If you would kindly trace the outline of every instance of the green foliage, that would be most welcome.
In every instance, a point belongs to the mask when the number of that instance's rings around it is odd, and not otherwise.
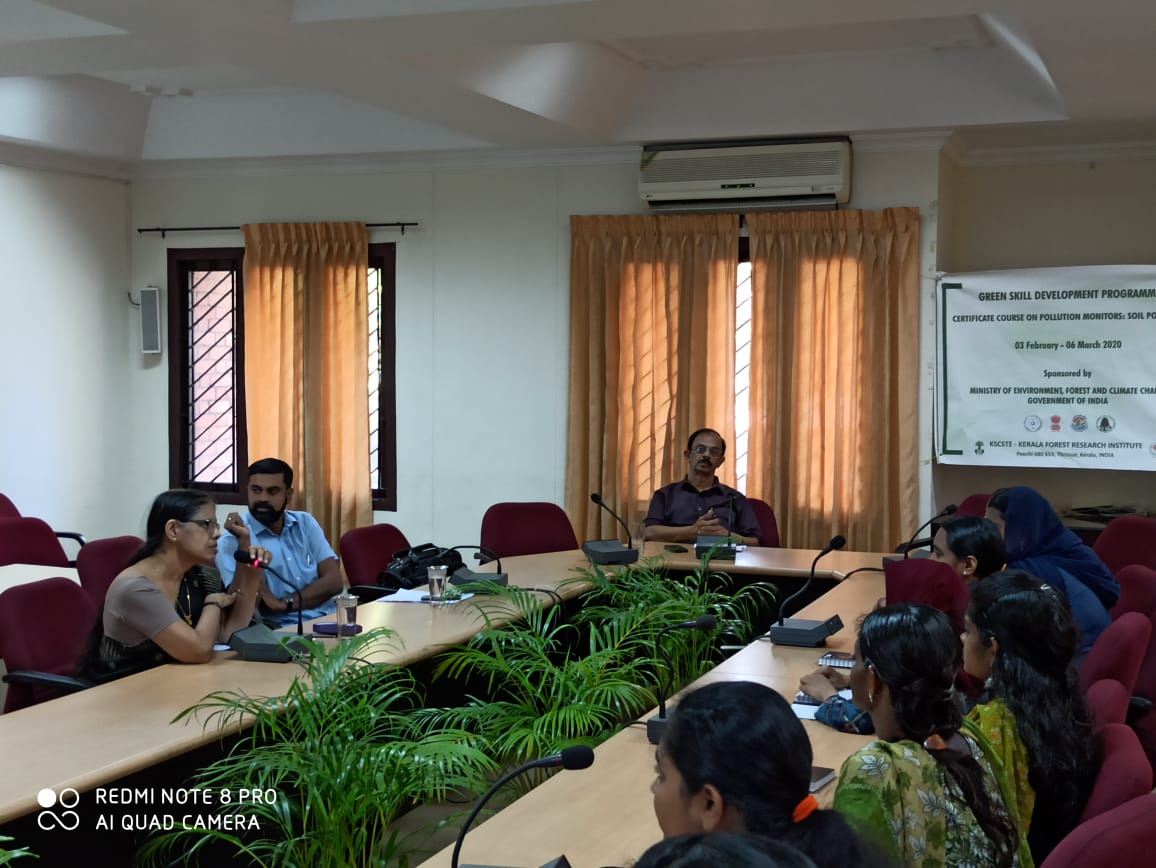
[[[192,784],[215,791],[274,791],[276,798],[216,806],[217,815],[226,818],[218,829],[184,828],[163,833],[149,841],[140,854],[145,865],[186,864],[190,856],[213,844],[260,865],[281,868],[358,868],[402,864],[412,846],[387,827],[415,802],[443,800],[458,789],[476,790],[495,767],[472,734],[448,728],[419,727],[414,711],[422,704],[423,694],[409,669],[363,661],[390,642],[390,631],[377,630],[338,643],[334,648],[317,647],[303,676],[296,679],[284,697],[260,698],[233,691],[212,694],[177,719],[203,713],[207,727],[214,724],[229,732],[244,720],[252,720],[252,730],[225,756],[201,771]]]
[[[17,858],[27,856],[34,858],[38,858],[35,854],[31,853],[25,846],[15,850],[9,850],[0,845],[0,866],[7,865]],[[13,841],[14,839],[6,836],[0,835],[0,844]]]

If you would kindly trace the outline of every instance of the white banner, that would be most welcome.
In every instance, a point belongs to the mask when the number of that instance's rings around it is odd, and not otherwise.
[[[937,289],[936,456],[942,464],[1156,470],[1156,266],[1100,266],[999,271],[941,276]]]

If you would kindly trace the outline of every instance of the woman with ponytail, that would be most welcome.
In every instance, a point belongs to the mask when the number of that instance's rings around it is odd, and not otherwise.
[[[1056,591],[1022,570],[1005,570],[974,586],[962,636],[964,666],[969,674],[987,683],[990,699],[968,715],[992,742],[1015,789],[1016,813],[1037,865],[1077,823],[1087,802],[1099,768],[1100,751],[1074,661],[1079,649],[1078,631],[1066,602]]]
[[[805,730],[785,699],[769,687],[749,682],[718,682],[707,685],[685,696],[675,708],[656,752],[656,779],[652,786],[655,814],[665,837],[713,831],[742,832],[786,843],[810,858],[818,868],[881,868],[889,863],[881,853],[864,840],[835,812],[821,809],[809,791],[813,753]]]
[[[879,738],[849,757],[842,767],[835,795],[835,809],[903,865],[936,868],[949,865],[1030,866],[1031,856],[1008,811],[1004,780],[984,736],[965,724],[952,683],[961,662],[961,644],[946,614],[929,606],[905,603],[878,608],[863,619],[855,649],[855,662],[849,678],[855,703],[871,713]]]
[[[112,676],[166,662],[201,663],[211,659],[213,647],[251,622],[261,576],[256,569],[246,566],[238,568],[238,581],[225,593],[218,574],[212,569],[220,533],[213,500],[203,492],[181,489],[163,492],[154,500],[146,524],[147,541],[109,586],[102,612],[81,666],[82,673],[97,678]],[[249,554],[267,562],[270,554],[256,546]]]

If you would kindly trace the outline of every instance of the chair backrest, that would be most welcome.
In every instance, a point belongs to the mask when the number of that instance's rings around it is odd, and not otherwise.
[[[1156,702],[1156,612],[1152,612],[1148,617],[1150,628],[1150,634],[1149,643],[1140,666],[1136,681],[1131,691],[1132,695],[1140,696]],[[1156,724],[1156,709],[1149,715]]]
[[[4,494],[0,492],[0,518],[17,518],[21,517],[21,513],[12,501]]]
[[[483,516],[480,534],[480,545],[492,551],[500,558],[578,549],[578,543],[571,523],[563,508],[548,502],[504,502],[492,505]]]
[[[1079,825],[1058,844],[1038,868],[1119,868],[1149,864],[1156,847],[1156,794],[1147,794],[1127,802]]]
[[[1146,616],[1156,611],[1156,569],[1138,564],[1131,564],[1123,567],[1114,574],[1120,586],[1120,597],[1111,611],[1112,617],[1116,618],[1127,612],[1137,612]]]
[[[1093,714],[1095,728],[1099,730],[1110,724],[1125,724],[1131,696],[1121,683],[1113,679],[1102,679],[1092,684],[1086,691],[1087,702]]]
[[[80,583],[98,611],[102,608],[106,592],[109,586],[116,577],[127,565],[132,556],[142,547],[143,541],[136,536],[127,535],[91,541],[81,548],[77,556],[76,567]]]
[[[1138,738],[1131,728],[1123,724],[1108,724],[1099,731],[1102,747],[1102,764],[1080,821],[1084,823],[1133,799],[1151,792],[1153,787],[1153,772]]]
[[[72,675],[96,619],[96,610],[86,592],[75,582],[67,578],[55,577],[14,586],[0,593],[0,655],[8,671],[31,670],[61,675]],[[9,712],[51,698],[57,694],[24,685],[9,684],[4,711]]]
[[[1104,562],[1114,574],[1130,564],[1137,564],[1156,569],[1156,518],[1141,516],[1123,516],[1112,520],[1096,538],[1092,546],[1093,550]]]
[[[70,567],[70,562],[55,533],[49,525],[41,519],[29,517],[0,518],[0,565],[19,563],[36,564],[57,567]]]
[[[969,591],[966,582],[946,563],[925,558],[892,559],[884,564],[885,592],[887,604],[908,602],[929,605],[942,611],[949,616],[956,630],[962,632],[964,628],[964,619],[969,599]]]
[[[388,565],[394,554],[411,547],[405,535],[395,525],[384,523],[350,530],[343,534],[339,542],[339,553],[346,575],[351,586],[376,584],[377,577]]]
[[[1126,613],[1110,624],[1096,640],[1080,668],[1080,676],[1085,688],[1099,680],[1109,678],[1119,681],[1131,695],[1135,688],[1140,670],[1150,643],[1152,628],[1150,619],[1138,613]]]
[[[990,499],[991,494],[977,493],[968,496],[959,504],[955,513],[956,516],[974,516],[981,517],[985,516],[987,504]]]
[[[761,532],[762,547],[780,547],[780,537],[775,514],[772,507],[764,501],[756,498],[747,498],[759,524]]]

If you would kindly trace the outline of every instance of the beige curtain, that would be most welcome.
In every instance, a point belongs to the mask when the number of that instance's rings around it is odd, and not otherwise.
[[[623,515],[635,536],[653,490],[685,474],[685,438],[698,427],[716,427],[731,444],[734,440],[735,296],[739,224],[737,215],[571,217],[570,395],[565,506],[580,540],[617,536],[621,532],[612,519],[589,501],[589,493],[598,492]],[[733,484],[733,468],[724,464],[723,471]]]
[[[784,546],[818,548],[838,532],[846,535],[849,549],[890,552],[917,523],[917,374],[919,343],[919,216],[916,208],[880,211],[810,212],[748,215],[752,272],[751,414],[747,492],[774,505]]]
[[[365,225],[357,223],[326,224],[254,224],[245,226],[244,288],[245,354],[248,450],[250,460],[276,456],[288,462],[295,470],[296,507],[313,513],[335,548],[343,531],[372,523],[371,481],[369,477],[368,362],[368,243]]]

